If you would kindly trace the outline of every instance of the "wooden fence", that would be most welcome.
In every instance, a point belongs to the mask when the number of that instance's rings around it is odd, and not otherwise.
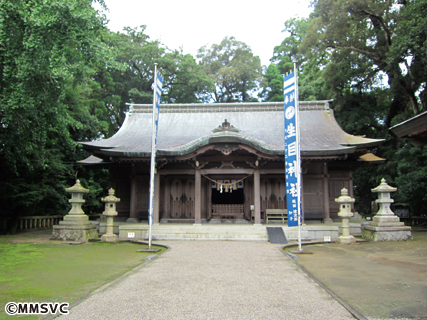
[[[56,224],[60,224],[58,223],[63,219],[63,215],[58,215],[54,216],[23,216],[19,218],[19,224],[18,229],[21,230],[37,229],[42,228],[49,228]]]

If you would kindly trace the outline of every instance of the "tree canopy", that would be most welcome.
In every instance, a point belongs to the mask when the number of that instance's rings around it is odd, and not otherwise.
[[[385,124],[389,127],[394,117],[409,110],[414,114],[418,114],[425,104],[426,76],[425,65],[427,53],[425,41],[427,35],[426,20],[427,1],[385,1],[365,0],[361,1],[347,0],[318,0],[313,2],[314,10],[308,33],[304,43],[304,49],[315,54],[326,51],[330,53],[331,61],[336,69],[341,69],[345,79],[336,79],[342,85],[355,90],[369,90],[386,82],[391,90],[391,98]]]
[[[204,67],[205,72],[214,83],[210,90],[205,96],[205,101],[208,102],[212,100],[215,102],[233,102],[240,101],[244,102],[254,100],[253,93],[258,89],[262,74],[261,62],[258,56],[254,56],[249,46],[242,42],[238,41],[233,37],[227,37],[222,40],[220,44],[214,44],[209,48],[206,46],[201,47],[198,51],[197,57],[200,65]]]
[[[75,155],[77,144],[73,137],[79,137],[75,133],[85,131],[85,136],[95,137],[101,129],[100,121],[84,107],[88,93],[84,87],[91,82],[90,77],[93,73],[94,61],[101,61],[106,66],[110,60],[109,52],[99,36],[105,26],[105,18],[97,13],[91,6],[91,2],[84,0],[35,0],[33,1],[1,1],[0,8],[0,172],[1,179],[0,190],[0,199],[5,214],[38,214],[59,211],[66,209],[63,187],[65,179],[75,176],[70,162],[76,159]],[[79,94],[70,92],[80,90]]]

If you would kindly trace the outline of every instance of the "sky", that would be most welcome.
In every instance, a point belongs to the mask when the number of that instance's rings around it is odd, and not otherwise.
[[[282,31],[286,20],[293,17],[308,17],[311,11],[310,0],[265,0],[261,1],[219,0],[210,1],[202,0],[164,0],[158,1],[136,0],[104,0],[110,12],[105,12],[109,22],[107,26],[112,31],[122,31],[124,27],[128,26],[133,28],[142,25],[147,25],[145,32],[153,40],[159,40],[170,49],[182,49],[185,54],[189,53],[195,57],[199,48],[205,45],[219,44],[225,36],[234,36],[237,40],[245,43],[251,48],[254,55],[260,57],[262,65],[268,65],[273,53],[274,47],[279,45],[286,36]]]

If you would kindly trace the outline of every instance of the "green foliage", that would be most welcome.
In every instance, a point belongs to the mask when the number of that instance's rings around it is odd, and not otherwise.
[[[240,101],[244,102],[254,100],[253,94],[258,87],[262,74],[261,63],[258,56],[254,56],[249,46],[242,42],[238,41],[233,37],[225,37],[220,44],[213,44],[209,49],[207,46],[201,47],[198,51],[197,57],[201,66],[203,66],[205,72],[215,85],[211,87],[209,92],[203,96],[206,103],[212,101],[219,102],[233,102]]]
[[[151,41],[145,33],[146,25],[135,28],[126,27],[123,32],[111,33],[104,35],[105,41],[115,53],[116,66],[107,70],[100,69],[97,74],[97,83],[101,90],[98,90],[100,96],[93,96],[98,104],[96,108],[103,115],[107,116],[103,123],[109,126],[106,136],[111,136],[120,128],[125,118],[125,114],[129,107],[126,103],[151,104],[153,99],[154,66],[156,62],[163,77],[163,91],[161,101],[165,103],[186,103],[199,102],[198,96],[210,89],[213,85],[212,81],[207,76],[191,55],[184,55],[182,51],[172,50],[162,46],[158,40]]]
[[[415,147],[408,143],[407,143],[397,152],[397,158],[398,162],[397,166],[398,176],[396,180],[398,187],[395,198],[396,202],[405,203],[409,205],[411,210],[412,215],[418,215],[425,214],[425,209],[427,205],[427,145],[421,148]]]
[[[213,89],[214,85],[213,82],[204,72],[202,66],[198,65],[194,57],[189,54],[184,55],[181,51],[176,50],[171,52],[166,52],[164,56],[160,61],[160,68],[164,79],[162,97],[162,102],[169,103],[193,103],[200,102],[200,97]]]
[[[268,101],[283,101],[284,97],[283,92],[283,76],[278,68],[275,64],[270,64],[264,73],[263,78],[261,83],[263,90],[259,95],[263,100]]]
[[[274,50],[273,57],[269,60],[273,63],[275,63],[282,74],[288,73],[294,71],[294,61],[297,61],[299,65],[306,61],[304,56],[300,49],[302,41],[305,37],[310,20],[305,18],[299,19],[295,18],[291,18],[285,22],[285,29],[281,31],[289,35],[285,38],[280,45],[275,47]]]
[[[301,19],[292,18],[285,22],[285,28],[283,32],[288,35],[279,46],[275,46],[273,57],[269,60],[272,62],[264,73],[262,83],[263,90],[260,94],[260,97],[267,101],[279,101],[283,100],[283,75],[294,70],[294,61],[297,62],[297,66],[299,75],[299,99],[305,101],[324,100],[331,99],[331,93],[324,75],[324,69],[328,62],[328,54],[324,53],[307,57],[304,52],[303,41],[306,37],[307,30],[311,20],[303,18]]]
[[[69,186],[74,177],[72,162],[77,160],[76,151],[78,146],[73,138],[96,137],[100,129],[100,124],[87,107],[86,100],[89,95],[86,86],[92,82],[91,77],[94,71],[94,60],[109,65],[109,52],[98,36],[104,29],[105,20],[91,6],[91,1],[83,0],[53,0],[45,1],[1,1],[0,8],[0,175],[0,195],[3,216],[14,217],[18,215],[45,214],[57,214],[66,213],[66,198],[64,187]]]
[[[325,52],[329,52],[335,70],[331,88],[341,90],[348,88],[353,88],[357,90],[370,90],[374,87],[383,87],[385,75],[391,90],[387,116],[385,122],[388,127],[393,118],[399,114],[409,109],[415,114],[421,110],[417,95],[425,97],[426,81],[425,64],[427,53],[424,47],[427,31],[422,26],[426,24],[427,8],[426,1],[385,1],[365,0],[361,1],[345,0],[334,1],[328,0],[318,0],[314,2],[315,10],[311,17],[312,21],[308,29],[303,45],[314,55]],[[412,30],[414,23],[421,26]]]
[[[370,212],[371,202],[375,197],[370,191],[380,183],[381,178],[386,178],[387,182],[398,187],[396,201],[410,203],[412,211],[420,214],[425,196],[425,172],[426,165],[423,161],[423,152],[403,144],[388,132],[389,127],[407,119],[421,111],[426,110],[427,52],[427,1],[325,0],[317,0],[313,2],[314,11],[309,19],[291,19],[285,22],[285,38],[279,46],[275,47],[272,63],[266,71],[263,80],[263,98],[269,101],[280,98],[279,73],[283,74],[293,70],[293,60],[298,61],[299,76],[299,91],[301,100],[314,100],[335,99],[331,105],[341,127],[349,134],[386,139],[382,145],[370,151],[387,160],[384,164],[374,167],[365,167],[353,168],[356,203],[360,212],[365,213]],[[420,157],[414,156],[420,151]]]

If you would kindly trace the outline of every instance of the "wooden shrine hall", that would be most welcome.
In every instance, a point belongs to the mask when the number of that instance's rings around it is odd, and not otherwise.
[[[160,106],[157,150],[153,223],[182,222],[200,224],[222,219],[241,219],[258,224],[264,222],[266,211],[273,209],[286,209],[286,185],[284,167],[284,107],[282,102],[262,103],[173,104],[164,104]],[[334,199],[340,196],[340,190],[344,187],[352,192],[351,167],[376,163],[384,161],[370,152],[383,141],[350,135],[346,133],[339,127],[329,106],[331,101],[315,101],[311,102],[300,102],[300,109],[303,215],[305,220],[330,221],[337,216],[338,206]],[[81,162],[88,164],[100,164],[110,168],[110,182],[121,202],[117,204],[118,215],[133,223],[147,218],[148,209],[152,120],[152,105],[134,105],[132,112],[128,112],[120,130],[111,138],[81,144],[92,156]]]

